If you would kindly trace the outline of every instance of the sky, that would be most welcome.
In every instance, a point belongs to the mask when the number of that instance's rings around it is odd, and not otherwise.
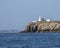
[[[18,29],[16,30],[21,30],[25,29],[27,23],[28,23],[34,20],[38,20],[39,15],[40,16],[43,18],[44,16],[45,19],[50,18],[53,20],[60,20],[60,0],[0,0],[0,30],[13,30]]]

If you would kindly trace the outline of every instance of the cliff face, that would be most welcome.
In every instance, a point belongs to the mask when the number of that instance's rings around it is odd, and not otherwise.
[[[39,31],[37,32],[44,31],[60,31],[60,23],[58,22],[53,21],[49,22],[44,21],[38,22],[39,21],[35,22],[31,22],[27,24],[26,29],[27,32],[34,32]]]

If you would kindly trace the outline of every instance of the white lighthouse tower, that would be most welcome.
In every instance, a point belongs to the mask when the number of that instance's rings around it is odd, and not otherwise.
[[[40,20],[37,21],[41,21],[41,16],[40,15],[38,19]]]

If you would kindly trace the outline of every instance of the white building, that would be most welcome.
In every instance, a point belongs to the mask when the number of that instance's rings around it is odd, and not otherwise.
[[[45,21],[50,22],[52,20],[50,19],[46,19],[46,20],[43,18],[40,17],[42,16],[39,16],[38,21],[40,21]],[[38,22],[36,21],[31,21],[35,23]]]
[[[50,22],[52,20],[50,19],[46,19],[46,21]]]

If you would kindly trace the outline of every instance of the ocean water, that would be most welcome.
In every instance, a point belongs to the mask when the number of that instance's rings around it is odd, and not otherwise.
[[[0,48],[60,48],[60,33],[0,33]]]

